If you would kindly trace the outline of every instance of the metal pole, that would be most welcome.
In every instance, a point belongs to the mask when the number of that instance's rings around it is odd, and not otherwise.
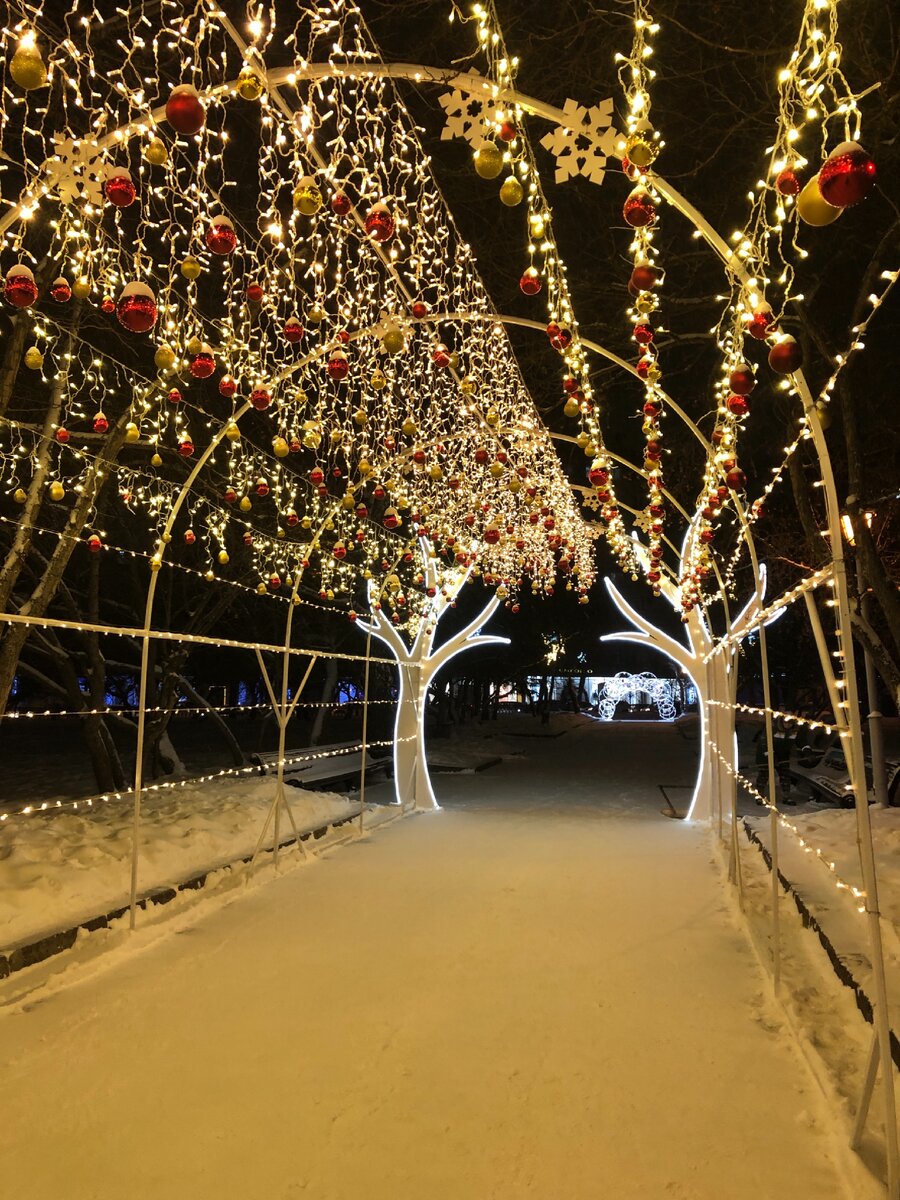
[[[362,836],[364,829],[365,788],[366,776],[367,734],[368,712],[368,701],[370,670],[371,632],[367,632],[366,655],[364,673],[364,685],[362,731],[361,739],[362,745],[362,758],[360,780],[360,806],[358,833]]]
[[[770,678],[765,625],[759,625],[760,652],[765,714],[765,731],[767,748],[769,816],[771,867],[772,933],[773,947],[773,987],[777,992],[780,982],[781,958],[779,901],[780,895],[778,841],[778,815],[776,807],[776,787]]]

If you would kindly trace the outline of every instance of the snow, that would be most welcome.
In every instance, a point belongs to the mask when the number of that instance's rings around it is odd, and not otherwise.
[[[529,738],[502,765],[478,774],[436,777],[442,812],[401,821],[319,855],[309,866],[260,870],[245,890],[203,897],[162,920],[147,913],[133,937],[102,930],[109,952],[86,962],[76,949],[61,975],[20,973],[0,986],[0,1059],[11,1104],[0,1130],[6,1196],[31,1200],[154,1199],[174,1193],[206,1198],[352,1200],[507,1200],[614,1196],[619,1200],[867,1200],[878,1193],[843,1147],[847,1138],[767,982],[722,877],[709,831],[663,818],[657,783],[690,783],[697,749],[672,727],[607,726],[580,719],[556,740]],[[823,1023],[846,1020],[844,1009],[822,1005]]]
[[[11,817],[0,823],[0,951],[111,911],[129,902],[132,843],[132,806],[127,798],[96,804],[92,809],[60,810]],[[141,892],[171,886],[201,872],[227,864],[253,852],[274,793],[274,778],[257,776],[241,779],[227,778],[145,794],[142,810],[139,883]],[[339,795],[286,789],[298,828],[307,829],[358,811],[358,804]]]

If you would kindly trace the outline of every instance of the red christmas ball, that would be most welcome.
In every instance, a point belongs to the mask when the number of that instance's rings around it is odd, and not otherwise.
[[[116,306],[115,302],[112,298],[107,296],[102,301],[100,305],[101,311],[108,315],[113,314],[116,310]]]
[[[225,490],[223,498],[227,503],[232,504],[236,502],[237,498],[237,494],[234,488],[229,487]]]
[[[749,404],[744,396],[735,394],[729,397],[727,401],[727,406],[730,412],[736,416],[742,416],[746,414],[749,408]]]
[[[270,576],[268,583],[268,587],[270,591],[276,591],[280,589],[282,582],[280,578],[276,573]]]
[[[420,320],[424,319],[429,313],[429,307],[427,303],[418,299],[412,306],[412,314],[415,319]]]
[[[193,377],[201,379],[207,378],[214,373],[216,366],[215,359],[211,349],[208,345],[204,344],[201,349],[192,359],[189,366],[189,369]]]
[[[639,264],[634,267],[630,279],[629,286],[637,292],[648,291],[655,287],[662,282],[664,272],[655,266],[648,264]]]
[[[658,415],[661,411],[661,406],[660,402],[653,400],[649,400],[643,405],[642,410],[645,416],[654,417]]]
[[[189,438],[185,438],[178,444],[178,453],[184,457],[189,457],[193,455],[194,451],[194,444]]]
[[[352,205],[350,199],[344,192],[338,191],[333,196],[331,200],[331,206],[332,210],[336,215],[343,216],[347,215],[351,210]]]
[[[255,282],[249,284],[246,288],[245,295],[248,302],[252,304],[260,304],[264,298],[264,290],[262,286]]]
[[[329,378],[333,381],[341,381],[345,379],[349,372],[349,363],[346,355],[340,349],[333,349],[330,354],[327,365],[327,371]]]
[[[621,167],[623,172],[630,181],[635,182],[640,178],[641,170],[626,157],[621,160]]]
[[[102,434],[107,432],[109,428],[109,421],[102,412],[96,415],[92,424],[94,432],[97,433]]]
[[[303,326],[297,317],[290,317],[285,323],[283,332],[286,340],[291,343],[297,343],[302,339],[304,332]]]
[[[55,436],[58,443],[63,444],[67,444],[70,439],[70,435],[69,431],[62,427],[57,430]]]
[[[381,244],[387,243],[393,237],[395,230],[395,224],[393,216],[387,206],[382,201],[370,209],[365,219],[365,228],[368,235],[375,241]]]
[[[438,367],[445,368],[449,366],[451,359],[450,353],[447,347],[443,343],[439,343],[432,352],[432,360]]]
[[[648,226],[656,220],[656,208],[648,192],[641,188],[635,188],[628,196],[623,207],[623,217],[630,226],[637,228]]]
[[[205,108],[196,90],[191,85],[181,85],[173,88],[166,105],[166,120],[177,132],[187,136],[195,134],[202,128],[205,122]]]
[[[644,324],[639,324],[634,327],[633,334],[635,341],[641,345],[647,345],[653,341],[654,337],[654,332],[651,326]]]
[[[570,375],[568,375],[563,378],[563,387],[565,392],[569,394],[575,393],[579,387],[577,379]]]
[[[116,168],[110,175],[105,184],[104,191],[105,196],[114,206],[122,208],[128,207],[134,202],[137,192],[129,171],[123,168]]]
[[[542,289],[542,283],[539,275],[537,271],[534,267],[528,267],[520,278],[519,283],[520,290],[527,296],[532,297],[538,295]]]
[[[324,481],[324,473],[322,469],[318,467],[314,467],[309,474],[309,479],[312,484],[317,487],[321,485]]]
[[[841,209],[855,205],[867,197],[874,187],[877,173],[874,161],[856,142],[845,142],[836,148],[821,167],[818,176],[818,189],[823,199],[833,207]]]
[[[296,526],[299,521],[299,517],[295,510],[290,509],[285,512],[284,517],[285,524],[290,527]]]
[[[173,388],[167,393],[167,398],[169,405],[176,406],[182,402],[182,393],[177,388]]]
[[[88,548],[91,553],[98,553],[102,548],[102,542],[100,536],[93,534],[88,537],[87,543]]]
[[[552,321],[547,327],[547,333],[551,346],[559,352],[563,352],[570,346],[572,339],[572,335],[571,330]]]
[[[227,398],[233,397],[237,390],[237,382],[229,375],[224,375],[219,383],[218,388],[221,395]]]
[[[119,323],[131,332],[142,333],[148,332],[156,323],[158,312],[154,294],[148,286],[138,282],[127,284],[121,294],[115,309]]]
[[[518,130],[514,122],[510,120],[505,120],[501,122],[499,129],[499,136],[502,141],[509,143],[513,141],[518,135]]]
[[[802,186],[801,180],[797,172],[792,168],[784,168],[777,176],[775,182],[776,189],[781,196],[796,196],[800,193]]]
[[[263,387],[257,387],[251,392],[250,401],[252,406],[258,411],[264,411],[269,408],[271,401],[271,394],[267,388]]]
[[[739,467],[735,467],[728,471],[725,477],[728,487],[734,491],[739,491],[743,489],[746,483],[746,477],[743,471]]]
[[[746,396],[750,394],[755,386],[755,377],[753,371],[747,364],[741,363],[732,369],[729,376],[729,385],[732,392],[740,396]]]
[[[223,215],[218,215],[212,218],[206,234],[206,244],[212,253],[222,256],[231,254],[236,246],[237,240],[231,220]]]
[[[53,300],[58,303],[66,303],[72,298],[72,290],[70,285],[64,277],[58,277],[51,286],[50,293]]]
[[[6,277],[5,281],[4,294],[7,301],[18,308],[24,308],[32,305],[37,298],[38,290],[32,272],[27,266],[18,265],[11,268]]]
[[[775,371],[781,374],[791,374],[800,368],[803,359],[801,347],[793,337],[787,336],[772,346],[768,358],[770,367]]]
[[[185,531],[183,536],[185,544],[192,545],[196,543],[196,534],[191,528]]]
[[[754,312],[747,326],[747,332],[753,337],[758,340],[765,340],[769,334],[774,328],[774,322],[771,310],[767,308],[760,308]]]
[[[711,543],[714,537],[714,531],[710,529],[705,529],[700,532],[699,539],[703,544],[707,544]]]
[[[270,491],[270,488],[268,484],[265,480],[259,480],[255,487],[255,491],[258,496],[262,498],[267,497]]]
[[[344,329],[337,332],[336,337],[341,344],[346,345],[350,343],[350,335],[348,331]]]

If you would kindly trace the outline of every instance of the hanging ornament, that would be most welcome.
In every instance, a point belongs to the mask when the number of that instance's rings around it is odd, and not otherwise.
[[[272,444],[273,452],[277,458],[286,458],[290,452],[289,444],[285,438],[279,436],[274,438]]]
[[[116,310],[116,305],[114,299],[110,296],[105,296],[100,305],[100,308],[103,313],[109,315],[113,314]]]
[[[104,193],[108,201],[116,207],[123,208],[130,206],[136,198],[137,192],[130,173],[127,169],[119,167],[111,169],[104,187]]]
[[[185,436],[178,444],[178,451],[181,456],[186,457],[192,456],[195,448],[193,443],[190,438]]]
[[[509,175],[500,187],[499,197],[503,204],[509,207],[514,207],[520,204],[524,197],[524,192],[521,185],[514,175]]]
[[[154,166],[164,166],[168,161],[168,151],[165,142],[155,135],[145,147],[143,153],[145,160]]]
[[[304,176],[299,182],[293,193],[293,207],[304,216],[310,217],[318,213],[323,204],[323,195],[313,176]]]
[[[182,262],[180,268],[181,275],[188,281],[194,281],[200,276],[202,269],[200,262],[196,259],[192,257],[187,257]]]
[[[178,133],[188,136],[198,133],[205,123],[206,110],[195,88],[190,85],[180,85],[173,88],[166,105],[166,120]]]
[[[389,355],[395,355],[401,352],[405,349],[405,337],[403,331],[398,326],[391,324],[386,327],[381,338],[383,348]]]
[[[786,335],[777,342],[770,350],[768,360],[770,367],[775,371],[781,374],[791,374],[801,368],[803,357],[801,347],[797,341],[790,335]]]
[[[140,430],[137,424],[133,422],[127,422],[125,429],[125,441],[129,444],[136,444],[140,439]]]
[[[225,436],[229,442],[234,443],[240,441],[241,435],[240,430],[236,423],[232,421],[225,426],[224,432]]]
[[[451,356],[450,352],[445,344],[440,343],[432,350],[432,360],[434,364],[443,369],[449,367],[451,363]]]
[[[58,502],[64,498],[65,494],[65,487],[58,481],[53,481],[49,487],[49,495],[51,500]]]
[[[323,306],[315,302],[307,312],[307,323],[313,325],[318,325],[326,319],[327,314]]]
[[[144,283],[134,282],[126,285],[121,294],[115,309],[119,323],[131,332],[142,333],[148,332],[156,323],[158,313],[156,301],[152,290]]]
[[[731,391],[741,396],[749,395],[755,386],[755,377],[750,366],[744,363],[740,363],[731,370],[729,377],[729,384]]]
[[[337,348],[333,348],[330,352],[327,364],[327,371],[329,378],[333,381],[342,381],[347,377],[349,370],[349,363],[346,354],[341,350]]]
[[[532,297],[538,295],[542,289],[542,284],[539,273],[533,266],[529,266],[520,278],[519,283],[520,290],[527,296]]]
[[[86,299],[90,295],[91,289],[91,282],[86,276],[82,276],[73,282],[72,288],[73,294],[77,299]]]
[[[386,528],[390,530],[398,528],[401,522],[400,516],[396,507],[390,506],[384,511],[383,523]]]
[[[818,176],[814,176],[804,186],[797,199],[797,211],[799,216],[805,223],[814,227],[824,227],[834,222],[841,215],[842,209],[829,204],[823,197],[819,189]]]
[[[385,203],[379,202],[370,209],[365,219],[365,228],[368,235],[377,243],[384,244],[390,241],[395,231],[395,224],[393,216]]]
[[[739,491],[743,489],[746,483],[746,477],[744,472],[738,467],[734,467],[726,473],[725,479],[729,489],[733,491]]]
[[[625,142],[625,155],[629,162],[642,170],[652,164],[658,156],[660,147],[658,139],[648,120],[644,118],[638,124],[634,132],[629,135]]]
[[[749,411],[749,405],[745,396],[738,394],[734,394],[729,397],[726,403],[729,412],[738,417],[744,416]]]
[[[331,202],[332,211],[339,216],[346,216],[351,211],[352,205],[348,196],[343,191],[336,191],[332,197]]]
[[[473,161],[476,172],[480,177],[486,180],[492,180],[498,177],[503,168],[503,153],[494,141],[484,140],[474,151]]]
[[[233,252],[237,244],[237,240],[231,220],[222,214],[218,214],[211,219],[206,235],[206,244],[210,251],[221,256],[229,255]]]
[[[216,368],[215,359],[211,348],[207,343],[202,343],[201,347],[191,360],[189,367],[191,375],[199,379],[207,378],[213,374]]]
[[[547,325],[546,330],[548,338],[552,347],[562,353],[568,348],[572,340],[572,333],[566,326],[560,326],[557,322],[552,322]]]
[[[38,291],[32,271],[23,264],[12,266],[5,278],[4,295],[7,301],[18,308],[26,308],[33,304],[37,297]]]
[[[623,207],[623,218],[631,227],[639,228],[651,225],[656,220],[656,208],[650,195],[644,188],[636,187],[627,197]]]
[[[50,294],[53,300],[58,303],[66,303],[72,298],[72,289],[67,280],[63,277],[58,277],[52,284],[50,290]]]
[[[57,442],[64,445],[68,443],[70,439],[70,432],[63,427],[57,429],[55,436]]]
[[[24,357],[24,363],[27,368],[34,370],[38,370],[42,368],[44,360],[44,356],[37,346],[31,346],[26,351]]]
[[[841,210],[854,205],[866,198],[875,186],[877,172],[873,159],[856,142],[843,142],[829,156],[818,173],[818,189],[821,196],[827,203]]]
[[[102,539],[96,534],[91,534],[86,541],[87,547],[90,552],[95,554],[100,552],[103,547]]]
[[[259,99],[264,89],[264,83],[248,64],[241,69],[236,85],[236,91],[241,98],[247,101],[252,102]]]
[[[756,340],[765,340],[774,329],[774,319],[771,310],[766,307],[759,307],[752,315],[746,327],[748,333]]]
[[[271,392],[265,387],[260,385],[253,389],[251,393],[250,400],[252,407],[258,411],[264,411],[268,409],[271,403]]]
[[[105,434],[109,429],[109,419],[100,411],[95,416],[92,425],[94,433]]]
[[[347,548],[345,544],[341,539],[333,546],[332,553],[333,557],[338,560],[343,560],[347,554]]]
[[[194,545],[196,542],[196,533],[190,528],[185,531],[183,537],[185,544],[190,545]]]
[[[156,350],[154,356],[154,363],[157,369],[161,373],[165,373],[171,371],[175,364],[177,356],[171,346],[166,343],[162,343]]]
[[[26,92],[44,87],[47,82],[47,71],[33,32],[29,31],[20,40],[10,62],[9,71],[14,82]]]
[[[233,397],[237,390],[237,383],[231,375],[225,375],[219,382],[218,389],[221,395],[227,398]]]
[[[664,273],[660,268],[648,263],[639,263],[634,266],[629,282],[629,287],[636,292],[649,291],[662,283],[664,278]]]
[[[508,118],[501,121],[498,131],[499,136],[502,141],[508,144],[514,141],[518,135],[518,129],[513,120]]]
[[[424,300],[418,300],[413,303],[411,311],[414,318],[418,320],[422,320],[429,315],[430,309],[429,305]]]
[[[383,390],[387,384],[387,378],[383,372],[377,367],[370,379],[370,386],[377,391]]]
[[[802,185],[800,177],[797,172],[793,167],[786,167],[776,176],[775,185],[776,189],[781,196],[795,196],[799,195]]]

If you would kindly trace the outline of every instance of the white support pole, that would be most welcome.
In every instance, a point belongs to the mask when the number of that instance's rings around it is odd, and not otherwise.
[[[370,664],[372,635],[370,631],[367,635],[364,676],[362,728],[361,738],[362,748],[362,760],[360,776],[360,808],[358,830],[359,837],[363,835],[364,827],[367,746]]]
[[[777,992],[780,984],[781,960],[780,921],[779,902],[780,898],[778,838],[779,830],[776,802],[776,786],[770,676],[765,626],[761,625],[759,629],[760,655],[765,715],[765,733],[767,749],[770,848],[771,862],[772,942],[773,966],[773,988]]]

